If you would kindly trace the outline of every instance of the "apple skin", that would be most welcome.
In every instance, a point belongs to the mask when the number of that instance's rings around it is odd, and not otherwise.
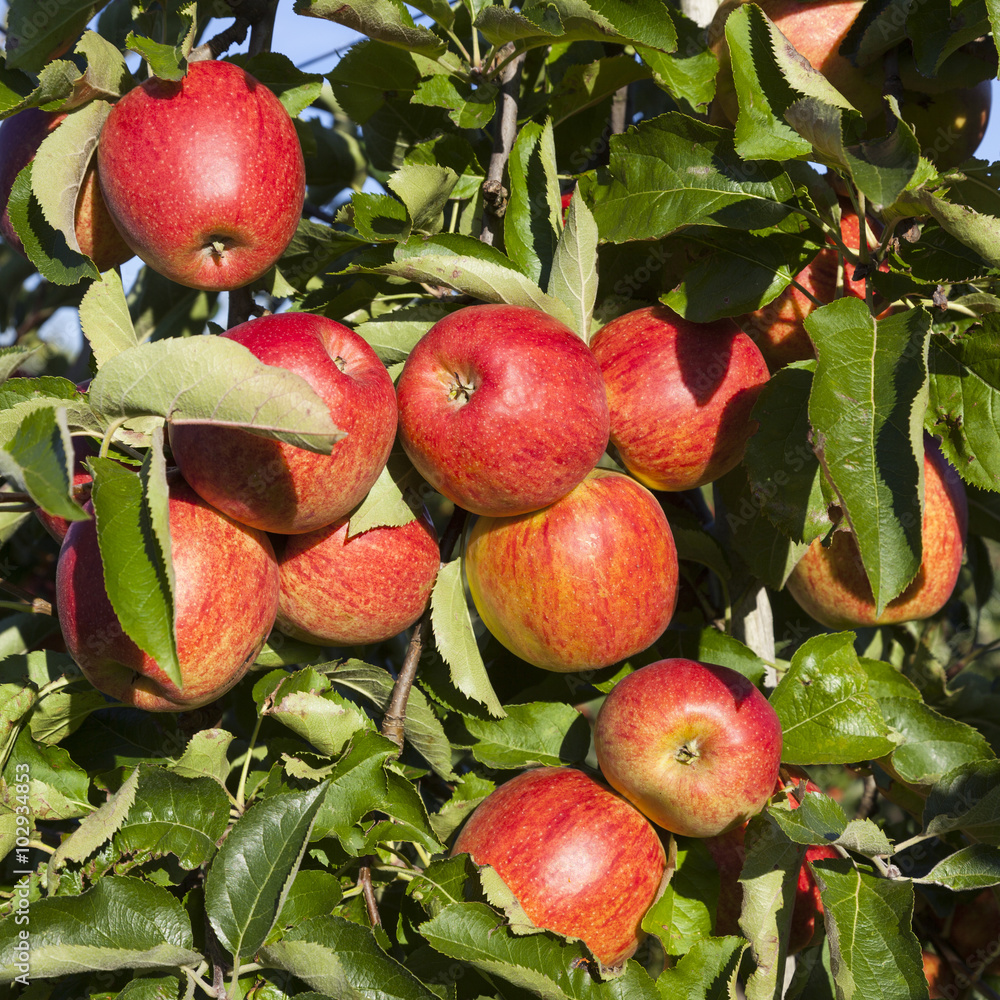
[[[625,800],[578,769],[545,767],[525,771],[498,787],[475,809],[455,840],[451,855],[468,853],[476,864],[492,866],[536,926],[582,940],[604,966],[620,966],[634,953],[642,937],[641,920],[659,895],[666,859],[660,837],[646,819]]]
[[[676,549],[668,521],[654,496],[632,478],[598,468],[566,496],[540,511],[507,518],[478,518],[466,541],[464,563],[469,588],[480,616],[491,633],[514,654],[541,668],[558,672],[600,669],[647,649],[667,628],[676,606],[678,574]]]
[[[597,331],[590,345],[605,380],[611,417],[611,439],[628,471],[648,487],[665,491],[680,491],[710,483],[737,465],[756,426],[750,415],[760,389],[770,376],[759,347],[730,320],[697,324],[683,319],[664,306],[651,306],[624,314]]]
[[[815,358],[815,349],[803,323],[817,305],[795,285],[789,285],[781,294],[764,307],[738,318],[739,325],[754,339],[772,373],[790,362]],[[822,303],[831,303],[839,292],[840,257],[836,248],[831,246],[822,249],[796,276],[796,281],[811,292]],[[847,247],[857,252],[861,241],[859,217],[853,208],[841,204],[840,236]],[[842,294],[865,300],[866,280],[853,278],[854,266],[844,263]],[[888,262],[882,262],[879,270],[888,271]],[[879,315],[886,315],[889,309]]]
[[[740,935],[739,920],[742,907],[742,888],[739,881],[745,859],[745,823],[718,836],[707,838],[704,842],[719,870],[720,890],[714,932],[716,936]],[[818,845],[808,846],[797,878],[796,891],[787,947],[788,954],[795,954],[815,941],[824,910],[819,890],[809,866],[809,862],[825,858],[837,858],[841,856],[834,847]],[[806,781],[806,791],[821,792],[813,782]],[[797,808],[799,803],[794,797],[788,797],[791,808]]]
[[[174,82],[152,77],[117,101],[103,128],[98,147],[99,180],[108,208],[129,245],[152,268],[184,286],[207,290],[232,290],[260,278],[285,251],[299,223],[305,195],[304,159],[293,122],[273,92],[233,63],[205,61],[192,63],[182,81]]]
[[[50,113],[31,107],[5,120],[0,125],[0,201],[3,207],[0,216],[0,233],[9,246],[25,256],[23,246],[9,219],[8,204],[12,188],[18,174],[33,159],[41,142],[68,116],[63,113]],[[134,255],[117,228],[106,206],[98,184],[96,161],[92,159],[83,179],[75,210],[75,232],[81,251],[92,259],[99,270],[103,272],[131,259]]]
[[[397,381],[400,443],[421,475],[439,492],[471,513],[507,517],[539,509],[568,494],[594,467],[607,446],[609,427],[608,404],[598,364],[582,339],[562,323],[540,311],[518,306],[485,304],[463,307],[436,323],[413,348]]]
[[[349,518],[342,518],[325,528],[289,537],[279,557],[280,597],[277,625],[282,632],[306,642],[337,646],[364,645],[384,641],[410,627],[424,613],[441,563],[436,531],[426,511],[403,526],[379,526],[349,537]]]
[[[268,536],[236,522],[207,505],[176,473],[169,479],[169,519],[175,580],[175,618],[182,685],[179,689],[152,658],[126,636],[107,598],[94,518],[72,523],[61,547],[56,576],[58,618],[69,651],[93,686],[128,705],[149,711],[182,711],[207,704],[224,694],[244,676],[273,626],[278,606],[278,567]]]
[[[274,533],[295,534],[317,530],[345,515],[365,497],[386,464],[395,437],[397,414],[395,391],[387,371],[370,346],[353,331],[325,317],[304,313],[285,313],[253,319],[228,330],[222,335],[246,346],[261,362],[290,370],[305,379],[327,405],[335,425],[348,434],[325,456],[241,430],[194,424],[170,424],[169,437],[174,459],[189,483],[207,501],[242,523]]]
[[[619,680],[600,708],[593,736],[597,760],[605,779],[656,824],[678,835],[710,838],[742,824],[762,809],[775,788],[781,759],[782,735],[779,719],[768,701],[746,677],[731,669],[682,658],[669,658],[651,663]]]
[[[968,517],[965,489],[957,474],[944,458],[936,442],[926,438],[924,455],[925,507],[922,519],[923,558],[914,580],[877,616],[872,593],[854,535],[848,530],[835,530],[829,547],[823,548],[822,539],[815,539],[787,578],[786,588],[805,612],[828,628],[837,630],[899,623],[927,618],[938,612],[951,596],[961,567]]]
[[[35,512],[36,516],[51,536],[58,542],[62,542],[72,522],[60,516],[53,515],[39,508]],[[74,499],[79,503],[85,503],[90,499],[92,476],[87,472],[75,472],[73,480],[73,488]]]
[[[923,948],[922,953],[922,965],[924,974],[927,981],[930,1000],[940,1000],[949,996],[954,997],[960,994],[955,988],[954,975],[948,965],[940,956]]]

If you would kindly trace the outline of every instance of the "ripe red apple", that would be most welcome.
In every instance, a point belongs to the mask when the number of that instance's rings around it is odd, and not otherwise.
[[[35,512],[36,516],[49,533],[57,542],[61,543],[65,536],[71,523],[67,519],[47,512],[39,508]],[[76,472],[73,479],[73,494],[76,501],[82,504],[89,500],[91,491],[92,476],[86,472]]]
[[[885,72],[882,57],[865,66],[859,68],[838,51],[863,4],[863,0],[755,0],[795,49],[860,111],[868,124],[868,136],[875,139],[889,131],[882,96]],[[899,46],[896,52],[899,76],[902,82],[900,108],[902,118],[913,125],[922,153],[943,170],[955,166],[974,154],[985,133],[991,105],[991,88],[988,81],[957,87],[953,78],[939,86],[916,71],[910,46]],[[727,0],[719,8],[709,29],[710,45],[721,63],[712,115],[717,122],[736,123],[738,107],[729,52],[724,33],[725,22],[732,10],[748,0]]]
[[[567,494],[593,469],[608,443],[608,407],[599,367],[585,343],[564,324],[540,311],[512,305],[476,305],[460,309],[436,323],[414,347],[397,382],[400,441],[417,470],[436,489],[459,506],[477,514],[509,516],[539,509]]]
[[[815,539],[787,579],[788,591],[808,614],[828,628],[839,629],[891,624],[926,618],[940,610],[951,596],[961,567],[968,516],[964,486],[933,440],[926,438],[924,458],[925,506],[922,518],[923,558],[914,580],[878,614],[854,534],[846,526],[834,531],[830,546],[824,547],[822,539]]]
[[[344,326],[319,315],[290,312],[254,319],[230,329],[223,335],[244,345],[262,362],[287,369],[303,377],[327,405],[335,425],[347,433],[329,455],[318,454],[241,430],[194,424],[170,425],[170,442],[175,461],[192,487],[207,501],[239,521],[270,532],[293,534],[312,531],[343,517],[365,497],[387,461],[394,440],[397,417],[396,400],[392,382],[382,362],[362,338]]]
[[[278,607],[278,570],[273,550],[266,534],[235,522],[205,503],[176,473],[169,482],[169,518],[175,582],[175,619],[182,684],[177,688],[154,659],[140,650],[122,629],[106,593],[95,519],[72,523],[61,548],[56,577],[58,617],[68,650],[95,687],[127,704],[149,711],[180,711],[201,706],[221,696],[243,677],[272,628]]]
[[[295,638],[323,645],[344,646],[375,644],[398,634],[418,620],[427,605],[439,568],[440,556],[435,529],[426,510],[419,517],[402,526],[379,526],[349,537],[349,518],[341,518],[329,526],[316,531],[289,537],[279,557],[280,597],[277,624],[280,630]]]
[[[98,148],[99,179],[106,202],[125,239],[146,263],[167,277],[189,287],[211,290],[235,289],[256,280],[271,267],[287,247],[299,224],[305,191],[304,159],[292,120],[273,92],[239,67],[227,62],[193,62],[179,83],[152,77],[117,101],[102,130]]]
[[[771,372],[775,371],[791,362],[815,358],[815,349],[804,326],[804,320],[817,306],[807,295],[794,285],[789,285],[780,295],[767,305],[739,318],[738,322],[759,347]],[[842,269],[839,251],[833,245],[823,248],[810,263],[796,275],[796,280],[823,304],[832,302],[839,293],[864,300],[866,283],[863,278],[853,279],[854,265],[845,262]],[[859,217],[850,206],[841,203],[840,237],[848,248],[855,251],[859,250],[861,238]],[[866,244],[871,248],[876,245],[868,235]],[[887,262],[882,262],[879,270],[888,270]]]
[[[947,997],[955,997],[959,995],[955,990],[954,975],[949,965],[938,955],[923,948],[922,953],[922,965],[924,974],[927,981],[930,1000],[940,1000]]]
[[[8,204],[12,188],[18,174],[33,159],[41,142],[68,116],[63,113],[50,113],[31,107],[5,120],[0,125],[0,203],[3,207],[0,216],[0,234],[12,248],[24,255],[23,246],[9,219]],[[81,251],[92,259],[99,270],[103,272],[132,258],[134,254],[118,230],[106,206],[97,181],[96,160],[92,159],[84,177],[78,196],[75,211],[75,232]]]
[[[704,841],[719,870],[720,888],[714,933],[718,936],[740,934],[739,919],[742,907],[742,888],[739,881],[745,859],[745,823],[733,829]],[[825,858],[840,858],[839,852],[831,846],[814,845],[807,847],[798,875],[787,948],[789,954],[795,954],[815,941],[824,910],[819,890],[809,866],[809,862]],[[821,791],[814,783],[807,781],[805,790],[815,792]],[[789,803],[793,809],[798,807],[798,800],[789,796]]]
[[[770,376],[765,361],[755,343],[730,320],[697,324],[683,319],[660,304],[626,313],[599,330],[590,343],[604,376],[611,416],[611,440],[629,471],[649,488],[676,492],[711,482],[736,466],[743,457],[746,443],[757,427],[750,414],[760,389]]]
[[[594,736],[598,764],[607,781],[657,825],[683,836],[710,837],[736,827],[761,810],[774,790],[781,758],[782,734],[777,714],[751,681],[732,669],[682,658],[669,658],[645,666],[619,680],[599,710]]]
[[[634,953],[642,937],[641,920],[659,894],[665,867],[665,853],[657,833],[642,815],[618,795],[580,771],[569,768],[546,767],[525,771],[498,787],[474,811],[454,843],[452,854],[468,853],[476,864],[492,866],[536,926],[582,940],[605,966],[621,965]]]
[[[470,592],[483,623],[500,642],[519,657],[539,667],[560,672],[602,668],[647,649],[667,628],[676,605],[678,565],[672,533],[661,507],[651,493],[629,476],[597,469],[566,496],[542,510],[513,517],[478,517],[467,539],[464,562]]]

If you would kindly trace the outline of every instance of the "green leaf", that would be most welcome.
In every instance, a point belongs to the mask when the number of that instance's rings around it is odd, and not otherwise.
[[[135,800],[126,817],[114,834],[113,845],[120,853],[132,855],[141,862],[167,854],[173,854],[182,868],[192,870],[209,861],[216,852],[216,844],[223,837],[229,822],[230,801],[223,788],[212,777],[184,778],[170,770],[141,764]]]
[[[667,955],[685,955],[713,933],[720,882],[718,868],[701,840],[686,839],[678,842],[676,866],[661,896],[647,912],[642,921],[642,929],[658,937]]]
[[[71,250],[81,253],[76,234],[75,211],[80,189],[96,148],[101,129],[111,111],[111,105],[104,101],[95,100],[66,117],[60,125],[49,133],[39,146],[32,166],[32,188],[46,220],[52,228],[63,234]]]
[[[73,51],[86,57],[86,70],[77,87],[77,93],[63,108],[84,102],[94,96],[100,96],[116,99],[133,86],[135,82],[129,71],[123,54],[115,45],[96,31],[86,30]]]
[[[373,528],[383,526],[396,527],[405,525],[414,520],[423,507],[414,488],[421,480],[406,457],[397,451],[390,459],[362,503],[350,513],[349,536],[353,537]]]
[[[125,41],[125,47],[141,56],[147,62],[151,74],[162,79],[177,81],[183,79],[187,68],[187,61],[182,45],[162,42],[130,32]]]
[[[93,16],[98,5],[92,0],[62,0],[46,4],[37,0],[11,0],[8,6],[6,49],[7,67],[39,72],[54,51],[73,41]]]
[[[117,270],[112,269],[104,274],[100,281],[93,282],[84,295],[79,307],[79,313],[82,330],[93,351],[98,369],[110,358],[137,345],[138,341],[126,301],[121,277]]]
[[[794,653],[789,669],[771,696],[770,701],[782,724],[783,740],[782,761],[789,764],[845,763],[881,757],[892,751],[896,743],[876,701],[869,694],[867,676],[854,650],[853,633],[823,634],[808,640]]]
[[[703,28],[678,10],[671,8],[671,16],[678,34],[678,43],[676,51],[668,53],[644,46],[636,46],[636,52],[646,65],[651,68],[657,85],[673,96],[675,100],[687,102],[695,112],[704,112],[715,94],[719,63],[714,53],[705,47],[706,41]]]
[[[426,808],[417,789],[406,777],[391,768],[386,772],[387,784],[387,794],[377,807],[377,811],[387,817],[375,823],[365,831],[365,848],[368,853],[374,853],[380,845],[404,841],[419,844],[429,855],[443,852],[444,848],[433,831]]]
[[[470,698],[486,706],[492,716],[503,719],[506,714],[492,687],[474,635],[463,582],[461,559],[455,559],[441,567],[431,597],[432,624],[436,646],[450,669],[452,681],[457,689]]]
[[[405,206],[398,200],[388,195],[372,194],[364,192],[357,192],[351,197],[350,208],[350,219],[361,237],[372,242],[394,242],[405,239],[410,235],[411,223]]]
[[[1000,317],[991,314],[982,318],[982,325],[950,338],[931,337],[929,353],[930,393],[926,421],[927,430],[941,437],[942,451],[966,481],[980,488],[993,491],[1000,489]]]
[[[401,167],[390,176],[387,182],[388,186],[403,201],[414,231],[432,235],[440,231],[443,223],[443,210],[458,180],[458,176],[451,168],[437,165],[409,164]]]
[[[556,246],[546,293],[563,302],[575,318],[572,327],[585,341],[589,340],[592,317],[598,289],[597,256],[598,230],[592,214],[578,193],[574,192],[567,213],[565,226]]]
[[[339,755],[355,734],[372,726],[371,721],[359,707],[331,690],[330,680],[309,666],[289,674],[278,684],[265,703],[261,713],[275,718],[311,744],[324,755],[333,756]]]
[[[913,879],[914,883],[940,885],[956,892],[987,887],[1000,884],[1000,847],[982,844],[974,844],[962,848],[936,864],[926,876]]]
[[[656,980],[662,1000],[722,1000],[735,995],[736,981],[747,943],[743,937],[730,936],[696,941],[684,956],[673,967],[665,969]]]
[[[543,126],[531,121],[523,126],[514,143],[509,163],[510,198],[503,218],[505,250],[516,267],[540,287],[548,285],[561,226],[561,199],[552,122],[548,118]]]
[[[823,860],[809,864],[820,889],[828,935],[831,943],[831,965],[840,995],[849,995],[861,1000],[885,1000],[889,996],[902,994],[915,999],[927,996],[927,983],[922,970],[920,945],[912,929],[914,895],[911,883],[884,879],[865,873],[846,861]]]
[[[289,929],[282,937],[260,949],[262,959],[271,966],[285,970],[327,996],[345,1000],[366,1000],[377,997],[381,1000],[436,1000],[435,994],[428,990],[411,972],[381,949],[371,929],[337,915],[315,917]]]
[[[311,830],[327,787],[325,783],[301,792],[278,794],[253,804],[233,827],[212,863],[205,881],[205,904],[207,916],[220,941],[234,957],[254,955],[273,927],[306,848]]]
[[[412,17],[401,0],[315,0],[295,0],[294,9],[295,13],[331,20],[387,44],[400,47],[411,52],[418,52],[433,58],[442,54],[446,48],[445,43],[429,29],[415,25]]]
[[[180,758],[169,768],[173,773],[181,777],[190,779],[202,777],[210,777],[224,788],[230,769],[227,753],[229,747],[234,738],[233,734],[218,728],[201,730],[192,736]]]
[[[932,787],[924,809],[924,832],[928,835],[939,836],[959,830],[975,839],[995,846],[1000,844],[1000,761],[992,760],[965,764],[947,773]]]
[[[777,224],[792,211],[784,202],[794,194],[792,182],[779,164],[761,160],[750,173],[734,148],[732,130],[708,125],[674,112],[640,123],[626,133],[610,137],[610,183],[596,190],[589,177],[581,179],[581,190],[592,207],[602,240],[616,243],[639,239],[657,239],[688,226],[699,224],[724,226],[741,230],[761,229]]]
[[[94,477],[92,493],[105,585],[114,612],[126,634],[159,665],[175,684],[181,685],[181,671],[177,650],[172,583],[172,566],[169,545],[163,546],[158,535],[155,508],[147,498],[148,475],[141,477],[108,458],[90,459]]]
[[[48,897],[32,902],[29,911],[31,934],[31,977],[40,979],[84,973],[96,969],[111,971],[120,969],[135,970],[198,965],[203,958],[195,949],[189,918],[183,906],[167,889],[136,878],[104,876],[91,888],[78,895]],[[13,956],[18,940],[19,929],[13,920],[0,924],[0,977],[9,982],[16,975]]]
[[[291,885],[275,925],[275,930],[296,926],[312,918],[329,915],[341,900],[343,895],[338,876],[331,872],[316,870],[300,869]]]
[[[547,701],[506,706],[506,717],[501,721],[466,718],[463,723],[476,741],[472,745],[473,756],[488,767],[502,769],[521,769],[538,765],[553,765],[581,763],[590,751],[590,728],[585,718],[572,706]]]
[[[109,358],[90,384],[89,401],[94,410],[112,420],[157,414],[175,424],[202,423],[241,428],[312,451],[328,454],[344,434],[332,425],[328,407],[299,375],[259,362],[246,347],[224,337],[208,336],[166,340],[138,345]]]
[[[554,88],[549,106],[549,112],[556,127],[574,115],[594,106],[611,97],[621,88],[649,76],[647,71],[631,57],[624,55],[615,55],[593,61],[570,66]],[[673,58],[655,50],[644,49],[654,57],[659,56],[670,63]],[[671,11],[672,18],[680,16],[677,12]]]
[[[88,515],[72,498],[72,483],[74,455],[65,409],[52,406],[35,410],[25,416],[13,437],[0,450],[0,472],[13,485],[29,494],[43,510],[71,521],[88,519]]]
[[[21,681],[0,684],[0,765],[6,766],[27,718],[37,700],[37,690],[34,685]]]
[[[30,358],[38,351],[39,347],[28,347],[20,345],[0,348],[0,383],[4,382],[14,374]]]
[[[815,451],[844,511],[844,516],[855,535],[879,613],[909,585],[919,569],[921,556],[922,466],[916,457],[922,454],[922,420],[927,398],[927,344],[930,318],[920,309],[911,309],[875,322],[861,301],[848,296],[813,311],[804,322],[817,350],[818,362],[808,406]]]
[[[458,77],[442,75],[437,75],[423,79],[411,99],[412,103],[442,108],[449,112],[449,118],[461,129],[479,129],[487,126],[495,114],[495,100],[498,89],[494,84],[484,81],[476,86]]]
[[[788,366],[775,373],[763,387],[754,408],[753,415],[759,422],[759,429],[748,442],[744,459],[753,496],[758,499],[762,511],[777,528],[796,542],[808,543],[826,534],[832,526],[822,488],[820,465],[810,442],[811,429],[808,412],[809,396],[813,382],[812,371],[802,367]]]
[[[826,845],[836,842],[845,830],[848,821],[842,806],[827,795],[814,792],[806,792],[798,808],[782,808],[774,805],[769,808],[770,817],[790,840],[800,845]]]
[[[63,233],[49,225],[32,191],[32,178],[33,164],[29,163],[18,175],[13,185],[8,203],[9,217],[29,259],[46,279],[57,285],[72,285],[85,278],[98,278],[99,273],[95,265],[86,257],[70,248]]]
[[[8,773],[15,774],[22,772],[28,775],[28,798],[29,814],[34,821],[74,819],[85,816],[93,810],[88,797],[90,782],[86,771],[76,764],[64,748],[36,743],[28,731],[22,730],[15,741],[8,760]],[[16,697],[10,711],[13,716],[22,699]]]
[[[416,63],[416,57],[407,50],[403,50],[379,41],[367,40],[352,46],[328,75],[335,96],[339,104],[355,123],[363,125],[385,105],[385,94],[387,90],[412,94],[418,86],[421,75]]]
[[[944,199],[939,192],[934,192],[924,189],[918,189],[900,198],[896,206],[905,213],[915,215],[930,215],[953,237],[970,248],[992,267],[1000,266],[1000,217],[995,213],[982,213],[969,206]]]

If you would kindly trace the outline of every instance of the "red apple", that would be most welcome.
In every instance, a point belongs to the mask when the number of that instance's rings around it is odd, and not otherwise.
[[[426,607],[439,569],[440,557],[436,533],[426,510],[419,517],[402,526],[381,526],[350,536],[349,518],[341,518],[328,527],[289,537],[279,558],[280,598],[277,626],[287,635],[322,645],[345,646],[362,645],[384,641],[414,624]]]
[[[476,864],[492,866],[536,926],[582,940],[599,961],[608,966],[622,965],[635,951],[643,935],[640,922],[658,896],[665,867],[665,852],[655,829],[628,802],[582,772],[571,768],[546,767],[525,771],[500,786],[477,807],[455,841],[452,854],[468,853]]]
[[[859,68],[838,51],[863,5],[863,0],[754,0],[798,52],[817,70],[866,118],[870,139],[884,135],[888,130],[883,97],[885,71],[883,57]],[[988,80],[960,86],[958,79],[975,80],[972,60],[939,84],[921,75],[915,66],[910,46],[897,46],[896,56],[901,85],[900,116],[914,127],[923,154],[943,170],[954,166],[974,154],[985,133],[991,105],[991,88]],[[751,0],[727,0],[719,8],[709,30],[710,45],[721,63],[712,115],[717,122],[736,123],[738,108],[732,69],[724,31],[726,18],[738,5]]]
[[[141,651],[124,632],[106,594],[95,519],[72,523],[61,548],[56,577],[58,617],[68,650],[94,686],[122,702],[149,711],[180,711],[201,706],[221,696],[243,677],[272,628],[278,605],[278,570],[273,550],[266,534],[237,523],[209,506],[175,473],[169,484],[169,518],[175,582],[175,619],[182,684],[176,687],[153,658]]]
[[[413,349],[397,382],[400,441],[414,465],[430,484],[456,504],[476,514],[509,516],[539,509],[564,496],[592,470],[608,443],[608,406],[598,365],[585,343],[564,324],[540,311],[512,305],[476,305],[460,309],[436,323]]]
[[[922,952],[922,967],[928,986],[930,1000],[940,1000],[947,997],[956,997],[960,994],[955,990],[954,975],[949,965],[938,955],[925,949]]]
[[[731,669],[681,658],[669,658],[647,665],[624,677],[613,688],[599,711],[594,736],[598,764],[607,781],[657,825],[684,836],[711,837],[740,825],[763,808],[774,789],[780,764],[782,741],[780,721],[768,701],[746,677]]]
[[[72,522],[62,517],[48,513],[40,508],[35,511],[36,516],[52,537],[58,542],[62,542]],[[73,479],[73,491],[74,499],[79,503],[84,503],[90,498],[92,477],[88,472],[76,472]]]
[[[804,326],[804,320],[817,306],[807,295],[794,285],[789,285],[780,295],[767,305],[737,319],[741,326],[754,339],[772,372],[793,361],[815,358],[815,349]],[[841,268],[841,257],[834,245],[819,251],[815,257],[794,279],[823,304],[832,302],[839,293],[865,300],[866,284],[865,278],[853,279],[855,266],[845,262]],[[859,216],[849,206],[841,204],[840,236],[849,249],[857,251],[861,241]],[[866,241],[870,249],[876,246],[870,234]],[[880,270],[888,270],[887,262],[882,262]],[[884,310],[879,316],[885,315],[890,310]]]
[[[742,907],[742,887],[739,881],[745,859],[745,823],[733,829],[704,841],[719,870],[720,888],[714,933],[718,936],[740,934],[739,919]],[[795,954],[815,941],[824,910],[819,890],[809,866],[809,862],[825,858],[837,858],[841,856],[834,847],[813,844],[807,848],[798,875],[787,948],[789,954]],[[821,791],[814,783],[807,781],[805,790],[815,792]],[[798,807],[798,800],[789,796],[789,803],[793,809]]]
[[[970,899],[964,898],[956,904],[953,913],[940,924],[940,931],[969,971],[977,976],[983,975],[1000,976],[1000,907],[995,889],[986,888]]]
[[[98,148],[99,178],[106,202],[125,239],[146,263],[167,277],[189,287],[211,290],[237,289],[261,277],[285,251],[299,223],[305,192],[304,160],[292,120],[273,92],[239,67],[227,62],[193,62],[179,83],[152,77],[117,101],[102,130]]]
[[[805,612],[830,629],[847,629],[896,623],[926,618],[938,612],[951,596],[961,567],[968,516],[964,486],[955,471],[944,458],[936,442],[926,439],[924,458],[925,504],[922,520],[923,557],[918,571],[912,582],[878,614],[854,534],[845,525],[835,530],[830,544],[824,548],[822,539],[815,539],[787,579],[788,590]]]
[[[597,469],[566,496],[543,510],[512,517],[476,519],[465,546],[464,566],[471,594],[482,621],[500,642],[519,657],[539,667],[560,672],[597,669],[620,661],[651,646],[667,628],[676,605],[678,565],[672,533],[662,509],[650,492],[628,476]]]
[[[12,188],[18,174],[34,158],[40,143],[68,116],[63,113],[49,113],[37,108],[30,108],[4,120],[0,127],[0,203],[3,207],[0,216],[0,233],[12,248],[24,255],[23,246],[9,219],[8,204]],[[99,270],[103,272],[128,260],[134,255],[118,230],[106,206],[97,181],[96,160],[92,159],[84,177],[77,199],[75,211],[75,232],[81,251],[92,259]]]
[[[731,320],[693,324],[660,305],[628,312],[603,327],[593,338],[590,347],[599,364],[605,381],[611,415],[611,439],[628,470],[649,488],[670,491],[686,490],[713,481],[736,466],[742,458],[747,440],[757,428],[750,414],[760,388],[770,376],[759,348]]]
[[[327,405],[335,426],[348,433],[328,455],[318,454],[241,430],[194,424],[170,425],[170,442],[175,461],[190,484],[207,501],[243,523],[275,533],[304,533],[330,524],[346,514],[364,498],[386,464],[394,439],[397,419],[395,392],[385,367],[365,341],[348,328],[319,315],[289,312],[250,320],[227,331],[224,336],[244,345],[262,362],[287,369],[303,377]]]

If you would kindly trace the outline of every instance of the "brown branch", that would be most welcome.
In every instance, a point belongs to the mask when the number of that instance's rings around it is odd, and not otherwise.
[[[484,196],[483,226],[480,240],[490,246],[497,246],[500,239],[509,192],[503,187],[503,179],[516,135],[521,70],[525,56],[524,51],[509,60],[498,78],[501,85],[498,108],[494,120],[494,136],[491,157],[482,187]],[[511,49],[503,48],[498,55],[501,60],[514,51],[511,43]]]
[[[254,312],[255,304],[250,286],[234,289],[229,292],[229,304],[227,322],[227,330],[246,322]]]
[[[629,90],[628,85],[623,85],[614,93],[609,118],[609,131],[612,135],[624,132],[628,121]]]
[[[402,750],[404,742],[406,706],[417,672],[422,652],[430,636],[431,620],[431,607],[429,602],[414,628],[402,665],[396,679],[390,699],[383,718],[381,729],[382,735],[391,740]],[[454,547],[461,534],[468,512],[456,506],[442,537],[440,547],[441,567],[450,561]]]
[[[0,580],[0,591],[7,593],[17,598],[25,604],[25,610],[34,613],[52,615],[52,605],[48,601],[36,596],[17,585],[5,580]]]
[[[864,780],[864,791],[855,815],[855,819],[863,820],[870,816],[875,806],[878,796],[878,790],[876,781],[872,775],[868,775]]]
[[[363,859],[363,863],[359,871],[358,882],[361,888],[370,922],[374,926],[381,926],[381,920],[375,896],[371,878],[371,870],[370,866],[372,859],[369,855]]]
[[[192,49],[187,58],[189,63],[217,59],[234,44],[243,44],[251,27],[251,23],[246,17],[237,16],[235,22],[208,41]]]

